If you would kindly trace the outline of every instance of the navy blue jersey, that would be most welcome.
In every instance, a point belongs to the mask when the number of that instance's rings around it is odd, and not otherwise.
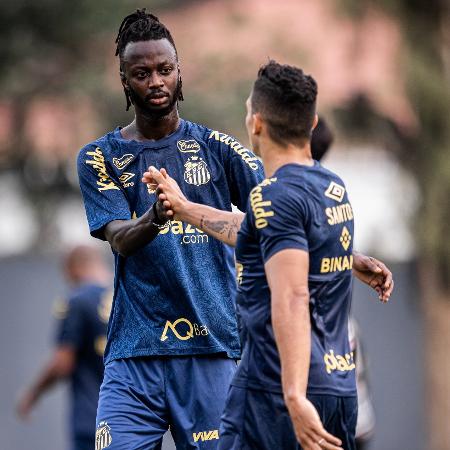
[[[66,305],[60,312],[56,338],[57,345],[68,345],[76,351],[76,365],[71,378],[72,402],[71,418],[73,435],[78,436],[94,435],[95,431],[96,413],[100,386],[102,382],[104,369],[103,360],[103,355],[106,343],[107,324],[112,302],[112,292],[99,285],[87,284],[79,287],[72,291]]]
[[[272,328],[270,291],[266,277],[264,266],[271,256],[284,249],[299,249],[309,252],[309,280],[311,332],[312,345],[308,389],[309,394],[355,395],[355,381],[353,356],[349,347],[347,324],[351,298],[352,274],[353,213],[344,185],[341,179],[315,162],[313,167],[291,164],[281,167],[272,178],[265,180],[252,190],[246,216],[239,232],[236,253],[239,286],[237,300],[243,339],[245,343],[242,360],[233,384],[242,387],[249,387],[281,393],[280,362]]]
[[[113,309],[109,325],[105,363],[115,359],[151,355],[183,355],[224,353],[233,358],[240,357],[240,348],[234,309],[235,290],[233,249],[190,225],[179,221],[171,221],[154,240],[131,256],[124,258],[115,252],[115,289]],[[81,149],[78,160],[79,178],[91,234],[104,240],[103,227],[114,219],[129,219],[139,217],[147,211],[156,200],[155,192],[141,182],[142,175],[150,165],[160,168],[164,167],[177,182],[188,199],[223,210],[231,210],[231,203],[245,211],[250,190],[263,178],[262,165],[256,157],[230,136],[181,119],[179,128],[172,134],[160,140],[143,142],[124,140],[119,128]]]

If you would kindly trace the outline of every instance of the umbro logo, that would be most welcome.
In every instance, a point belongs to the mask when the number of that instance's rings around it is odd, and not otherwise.
[[[345,188],[342,186],[332,181],[328,187],[325,192],[325,196],[334,200],[341,203],[345,194]]]
[[[134,186],[134,182],[129,182],[135,175],[135,174],[127,172],[124,172],[119,178],[119,179],[124,187],[125,188]]]

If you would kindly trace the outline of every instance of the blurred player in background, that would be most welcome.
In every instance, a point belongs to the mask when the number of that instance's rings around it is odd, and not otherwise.
[[[111,283],[111,276],[101,256],[96,249],[85,246],[78,246],[68,253],[64,261],[64,274],[71,289],[66,302],[57,304],[54,311],[58,318],[55,350],[51,358],[32,385],[24,392],[17,406],[19,416],[23,419],[27,419],[31,411],[41,396],[61,380],[71,380],[71,411],[70,416],[71,450],[93,450],[95,446],[95,421],[99,390],[103,377],[103,354],[106,342],[106,329],[112,302]]]
[[[236,252],[239,285],[237,301],[246,338],[241,363],[233,380],[223,418],[219,447],[224,450],[252,448],[265,449],[297,449],[299,441],[304,449],[354,449],[357,405],[353,355],[350,350],[348,335],[348,315],[351,297],[353,215],[342,180],[312,160],[310,146],[310,136],[316,120],[315,107],[317,89],[315,81],[298,69],[271,62],[261,69],[247,104],[246,125],[253,148],[262,157],[266,173],[269,177],[252,190],[245,220],[240,213],[222,212],[208,206],[189,202],[165,170],[157,171],[152,167],[143,177],[144,182],[156,180],[162,193],[158,195],[169,215],[187,221],[232,245],[236,245],[236,233],[240,226]],[[381,269],[371,280],[382,301],[388,301],[393,285],[390,275],[384,276]]]
[[[230,382],[241,354],[234,307],[235,284],[233,250],[192,226],[176,221],[166,224],[167,219],[158,214],[158,204],[154,189],[139,181],[150,164],[168,168],[193,198],[231,212],[231,203],[245,211],[250,190],[263,178],[262,165],[258,159],[231,136],[182,119],[178,112],[178,102],[183,99],[180,69],[175,43],[168,29],[155,16],[139,10],[123,19],[117,38],[117,53],[120,63],[120,75],[128,106],[133,106],[136,118],[128,125],[111,132],[82,148],[78,160],[78,173],[91,235],[110,243],[115,259],[115,286],[113,310],[108,331],[108,342],[105,354],[105,375],[100,394],[97,418],[96,449],[159,449],[165,432],[169,427],[178,448],[216,449],[218,443],[220,419]]]
[[[375,416],[371,396],[367,361],[367,357],[363,349],[360,330],[355,318],[350,315],[349,326],[349,334],[350,348],[353,353],[356,367],[356,379],[358,403],[358,416],[356,428],[356,446],[357,450],[363,450],[367,448],[373,435],[375,427]],[[312,158],[320,162],[326,156],[333,142],[334,138],[333,134],[326,121],[323,117],[319,117],[318,123],[312,134],[311,145]]]

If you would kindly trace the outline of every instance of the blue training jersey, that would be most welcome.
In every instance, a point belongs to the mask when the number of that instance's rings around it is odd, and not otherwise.
[[[246,216],[239,232],[236,251],[238,287],[237,302],[242,337],[245,342],[241,361],[233,385],[282,393],[280,362],[273,331],[271,315],[271,297],[264,266],[271,256],[284,249],[300,249],[309,252],[309,282],[311,331],[311,355],[308,388],[309,394],[356,395],[353,355],[349,346],[347,322],[351,299],[352,273],[353,212],[342,180],[316,162],[312,167],[289,163],[277,170],[273,177],[265,180],[252,190]]]
[[[67,302],[57,310],[58,319],[56,342],[58,346],[63,345],[73,348],[76,353],[76,365],[71,378],[71,428],[74,436],[93,436],[96,428],[96,413],[100,386],[102,382],[104,369],[103,356],[106,343],[106,332],[112,300],[112,293],[104,287],[94,284],[84,284],[71,291]]]
[[[113,308],[109,324],[105,363],[114,359],[152,355],[185,355],[223,353],[234,359],[241,355],[234,308],[235,290],[233,249],[190,225],[179,221],[171,221],[154,240],[131,256],[125,258],[115,252],[115,287]],[[137,218],[146,212],[156,200],[155,192],[141,182],[142,175],[151,164],[157,168],[164,167],[177,182],[188,199],[223,210],[231,210],[232,203],[245,212],[249,191],[264,178],[262,165],[255,156],[232,137],[197,124],[181,120],[178,129],[172,134],[160,140],[141,142],[124,140],[119,128],[83,148],[78,156],[78,173],[91,235],[103,239],[103,227],[113,220]]]

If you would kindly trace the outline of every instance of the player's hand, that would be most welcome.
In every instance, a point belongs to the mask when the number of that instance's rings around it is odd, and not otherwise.
[[[167,217],[179,219],[183,220],[183,213],[187,208],[189,203],[176,181],[168,175],[167,171],[163,168],[158,170],[152,166],[150,166],[148,172],[144,173],[143,182],[150,180],[157,185],[157,191],[158,199],[165,208]]]
[[[304,396],[299,398],[286,402],[294,428],[297,439],[304,450],[319,450],[323,449],[330,450],[342,450],[341,441],[337,438],[326,431],[322,424],[318,413],[313,404]]]
[[[377,293],[380,300],[384,303],[388,302],[394,287],[394,282],[392,273],[385,264],[375,258],[366,256],[362,254],[354,252],[353,257],[353,273],[358,279],[372,287]]]
[[[29,420],[29,418],[30,414],[35,402],[34,398],[30,393],[26,392],[20,397],[16,407],[17,414],[19,418],[25,421]]]

